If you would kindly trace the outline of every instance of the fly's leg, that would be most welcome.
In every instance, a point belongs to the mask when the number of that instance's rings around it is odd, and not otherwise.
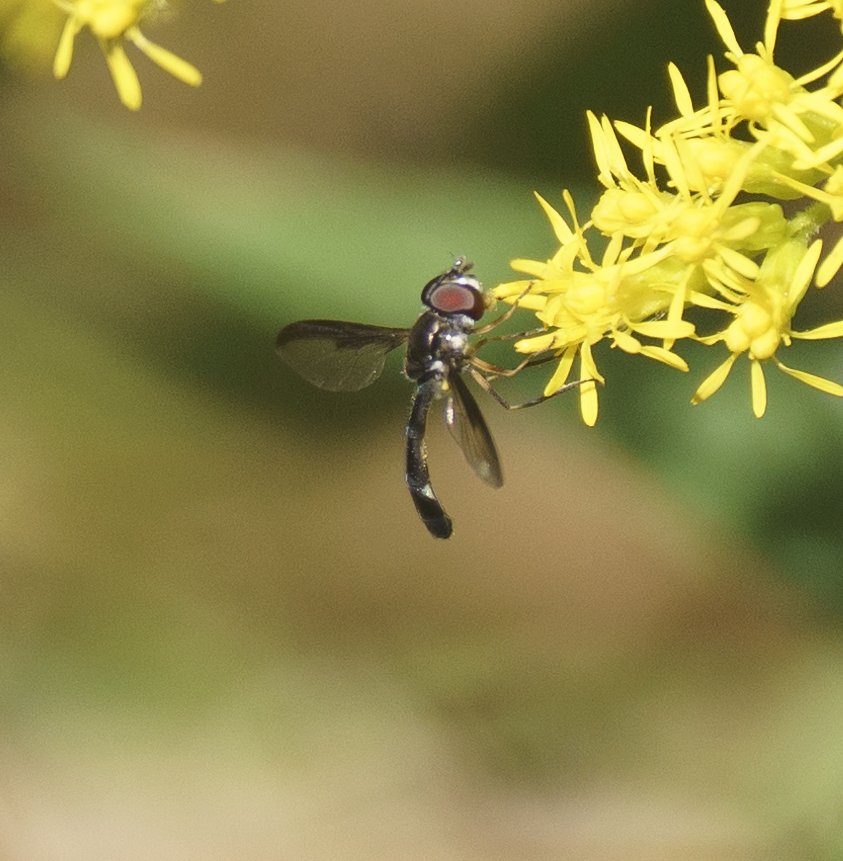
[[[475,352],[487,344],[504,341],[508,341],[537,336],[549,333],[547,327],[537,327],[534,329],[530,330],[487,337],[482,338],[473,344],[472,351]],[[471,334],[476,334],[478,330],[473,330]]]
[[[537,405],[546,401],[558,395],[573,389],[590,380],[579,380],[573,381],[564,385],[555,391],[548,395],[544,395],[526,402],[518,404],[511,404],[507,401],[494,389],[489,381],[474,367],[469,367],[469,372],[476,382],[503,407],[508,410],[517,410]]]
[[[526,359],[513,369],[507,369],[487,362],[476,357],[476,352],[488,343],[513,340],[519,339],[546,333],[548,329],[541,327],[531,330],[488,337],[484,337],[474,343],[471,349],[471,363],[496,377],[501,376],[513,376],[528,366],[538,365],[555,358],[555,353],[538,359],[534,357]],[[526,288],[520,293],[511,307],[503,314],[485,326],[473,329],[472,334],[483,335],[509,319],[519,307],[519,303],[532,289],[534,282],[530,282]]]
[[[470,359],[470,364],[484,373],[489,374],[492,379],[499,377],[512,377],[528,367],[534,367],[554,360],[558,357],[556,353],[550,353],[543,356],[531,356],[525,359],[514,368],[506,368],[486,361],[472,355]]]
[[[436,393],[435,381],[430,381],[419,386],[413,400],[412,409],[406,430],[406,467],[405,478],[413,502],[419,515],[429,532],[436,538],[448,539],[452,533],[452,522],[436,496],[430,481],[424,437],[428,412],[432,401]]]
[[[530,282],[526,288],[518,295],[515,301],[507,311],[489,323],[481,327],[473,329],[473,333],[482,335],[494,329],[494,328],[510,319],[518,309],[520,300],[524,298],[531,290],[534,282]],[[481,344],[486,342],[485,340],[480,342]]]

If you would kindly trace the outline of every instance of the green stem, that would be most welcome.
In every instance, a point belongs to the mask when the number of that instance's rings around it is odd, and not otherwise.
[[[796,237],[801,235],[807,243],[831,217],[831,209],[826,203],[814,202],[788,221],[791,236]]]

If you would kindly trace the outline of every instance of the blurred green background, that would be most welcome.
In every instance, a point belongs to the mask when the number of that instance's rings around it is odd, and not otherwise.
[[[432,541],[418,521],[403,484],[403,429],[411,389],[397,370],[356,396],[320,392],[297,379],[274,358],[274,333],[295,318],[326,316],[402,326],[414,321],[422,284],[465,253],[488,285],[507,279],[509,258],[552,254],[553,237],[530,191],[556,202],[566,186],[586,205],[596,195],[584,109],[639,123],[652,102],[659,120],[670,112],[666,60],[677,60],[696,94],[702,93],[706,53],[722,50],[701,1],[509,3],[486,0],[313,4],[232,0],[224,5],[190,4],[146,34],[202,68],[206,79],[198,91],[176,82],[132,49],[146,99],[138,115],[120,107],[95,41],[82,32],[67,81],[7,71],[0,97],[0,250],[0,860],[145,859],[574,859],[834,859],[843,856],[843,576],[841,403],[769,373],[770,407],[763,421],[752,419],[746,367],[703,407],[690,407],[690,393],[720,358],[701,348],[688,376],[635,358],[598,355],[607,376],[597,429],[581,426],[574,397],[514,415],[482,403],[501,450],[508,484],[494,492],[476,480],[435,421],[429,445],[433,480],[456,526],[450,542]],[[840,32],[828,21],[811,21],[785,32],[778,59],[798,72],[835,53]],[[839,345],[806,344],[788,363],[841,380]],[[762,36],[762,2],[724,3],[746,48]],[[840,318],[843,304],[830,287],[798,322]],[[535,395],[545,376],[512,382],[512,397]]]

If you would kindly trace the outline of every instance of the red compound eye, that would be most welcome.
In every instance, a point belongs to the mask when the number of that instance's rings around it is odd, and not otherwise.
[[[459,275],[459,281],[453,279],[452,273],[446,273],[428,284],[422,295],[422,301],[432,309],[442,314],[448,315],[455,314],[464,314],[478,321],[483,315],[485,311],[482,288],[479,282],[471,276]]]
[[[433,291],[429,297],[430,304],[435,309],[444,313],[469,313],[474,307],[476,294],[470,288],[454,284],[446,284]]]

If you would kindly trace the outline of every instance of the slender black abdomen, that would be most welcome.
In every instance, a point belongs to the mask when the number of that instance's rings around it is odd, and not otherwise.
[[[437,392],[438,380],[432,379],[419,385],[413,400],[411,415],[406,428],[406,467],[405,478],[413,501],[420,518],[433,537],[447,539],[452,535],[452,522],[436,496],[430,481],[424,439],[427,417],[431,403]]]

